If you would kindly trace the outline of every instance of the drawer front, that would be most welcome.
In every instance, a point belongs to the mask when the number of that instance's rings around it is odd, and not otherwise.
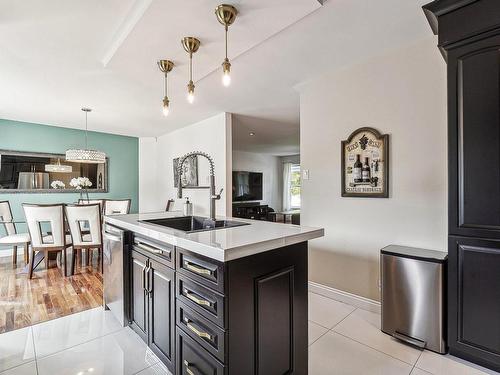
[[[225,367],[220,363],[194,341],[181,329],[177,328],[176,340],[177,350],[177,374],[186,375],[221,375],[225,374]]]
[[[214,260],[178,247],[176,249],[176,270],[198,282],[221,293],[224,293],[224,267],[223,263]]]
[[[169,244],[154,241],[148,238],[144,238],[138,235],[134,234],[133,243],[133,249],[171,268],[174,268],[174,246]]]
[[[176,311],[176,325],[181,328],[194,340],[223,363],[225,362],[225,332],[213,323],[192,309],[178,300]]]
[[[211,290],[176,272],[177,281],[176,286],[176,298],[182,302],[221,327],[225,329],[224,297],[216,292]]]

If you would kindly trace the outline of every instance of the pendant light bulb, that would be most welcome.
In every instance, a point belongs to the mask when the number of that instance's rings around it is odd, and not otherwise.
[[[226,58],[222,65],[223,67],[223,71],[222,82],[225,87],[226,87],[230,86],[231,82],[230,69],[231,65],[228,59]]]
[[[195,95],[194,97],[195,86],[193,80],[192,64],[193,57],[193,53],[197,52],[201,43],[198,38],[192,37],[185,37],[181,40],[184,49],[189,55],[189,82],[187,86],[188,90],[187,99],[190,104],[194,103]]]
[[[187,99],[190,104],[192,104],[194,101],[195,97],[194,92],[195,86],[193,82],[191,80],[188,85],[188,92]]]
[[[169,101],[168,97],[165,96],[163,100],[163,114],[165,117],[169,115],[169,109],[170,111],[169,105]]]
[[[228,58],[228,30],[229,26],[233,24],[236,18],[238,11],[234,6],[226,4],[222,4],[216,7],[215,12],[218,22],[223,25],[225,30],[225,58],[222,64],[223,71],[222,80],[223,86],[228,87],[231,83],[230,70],[231,66],[230,62]]]
[[[172,71],[174,64],[171,60],[165,60],[167,59],[158,61],[158,66],[160,70],[160,71],[164,73],[164,94],[162,111],[164,116],[168,116],[169,115],[170,107],[170,102],[168,98],[168,73]]]

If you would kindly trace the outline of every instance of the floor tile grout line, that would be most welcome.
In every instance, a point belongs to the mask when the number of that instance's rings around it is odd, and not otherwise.
[[[309,344],[308,345],[309,348],[311,346],[316,342],[322,337],[330,331],[328,330],[325,331],[325,332],[321,334],[318,338]]]
[[[418,362],[423,353],[423,351],[426,349],[424,349],[420,352],[419,356],[415,362],[415,365],[414,363],[412,370],[411,368],[410,375],[411,375],[414,370],[415,369]]]
[[[343,321],[354,312],[358,308],[354,308],[354,310],[353,310],[348,314],[340,321],[331,328],[328,328],[317,323],[311,320],[311,322],[315,323],[316,324],[325,329],[327,330],[322,334],[315,340],[310,344],[308,344],[308,348],[309,347],[312,345],[322,337],[329,332],[333,330],[333,328],[334,328]]]
[[[69,349],[72,349],[78,346],[89,343],[98,339],[112,335],[126,329],[128,327],[123,327],[118,330],[93,338],[74,345],[69,346],[63,349],[55,351],[55,352],[42,356],[38,359],[43,360],[47,358],[60,353]]]
[[[370,346],[364,343],[350,337],[338,332],[332,330],[332,332],[351,340],[364,346],[384,355],[388,356],[396,360],[409,366],[414,366],[412,364],[395,357],[392,355],[384,352],[376,348]]]
[[[37,375],[39,374],[38,367],[38,363],[37,359],[36,348],[35,344],[33,328],[30,326],[31,335],[33,348],[34,356],[35,367],[36,373]]]
[[[341,320],[339,322],[329,329],[331,331],[339,325],[350,316],[357,310],[359,309],[353,306],[351,306],[355,308]]]
[[[35,362],[35,359],[27,361],[26,361],[22,363],[15,365],[15,366],[3,369],[0,371],[0,375],[18,368],[25,365],[30,364]]]

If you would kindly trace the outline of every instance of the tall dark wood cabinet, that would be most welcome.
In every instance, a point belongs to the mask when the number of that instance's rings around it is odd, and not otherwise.
[[[449,237],[448,306],[448,342],[451,354],[499,371],[500,367],[500,0],[437,0],[423,7],[424,11],[438,40],[438,45],[447,62],[448,106]]]

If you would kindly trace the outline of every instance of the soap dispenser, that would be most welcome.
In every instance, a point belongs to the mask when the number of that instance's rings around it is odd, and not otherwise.
[[[189,197],[186,197],[186,200],[184,204],[183,205],[183,212],[184,216],[192,216],[193,214],[193,206],[191,202],[189,201]]]

